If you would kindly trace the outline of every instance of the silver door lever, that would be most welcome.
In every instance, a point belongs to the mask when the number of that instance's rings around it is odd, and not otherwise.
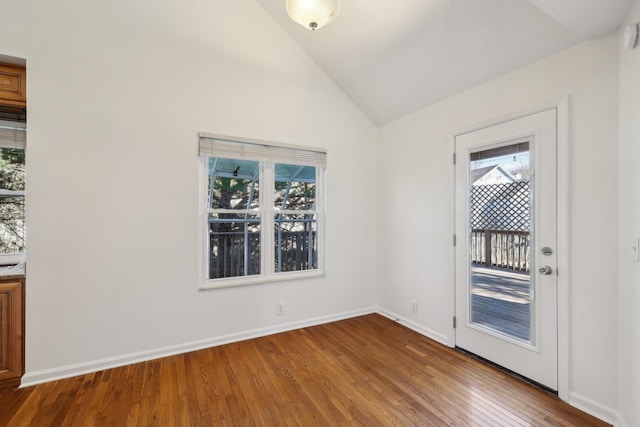
[[[551,275],[553,271],[551,267],[547,265],[544,266],[539,268],[539,272],[544,275]]]

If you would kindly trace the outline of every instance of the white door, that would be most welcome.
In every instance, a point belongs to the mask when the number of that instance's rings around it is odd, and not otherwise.
[[[553,390],[558,390],[556,236],[557,204],[556,165],[557,125],[556,109],[547,111],[462,134],[455,137],[456,283],[456,345],[534,381]]]

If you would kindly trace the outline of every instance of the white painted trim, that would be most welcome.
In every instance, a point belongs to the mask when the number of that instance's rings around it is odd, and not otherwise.
[[[607,423],[611,424],[616,427],[626,427],[626,424],[620,415],[618,411],[603,405],[579,394],[570,392],[568,402],[570,404],[576,408],[596,417]]]
[[[19,253],[0,254],[0,266],[14,266],[20,263],[22,260],[24,256],[23,252],[17,252]]]
[[[205,258],[208,251],[208,242],[206,237],[206,233],[208,222],[208,215],[206,212],[208,196],[205,183],[207,178],[207,160],[201,157],[197,157],[198,165],[198,207],[199,218],[198,225],[198,240],[200,243],[198,253],[198,274],[199,280],[198,285],[200,289],[202,287],[202,283],[208,280],[208,266]]]
[[[457,136],[469,133],[515,120],[540,113],[546,111],[558,108],[562,103],[568,100],[568,96],[563,96],[563,97],[514,113],[502,116],[460,128],[449,132],[454,142]]]
[[[297,271],[290,272],[274,273],[270,275],[264,275],[242,276],[230,278],[214,279],[204,279],[203,283],[198,287],[200,291],[252,285],[297,280],[302,280],[326,276],[325,271],[318,269]]]
[[[446,346],[450,346],[449,345],[450,338],[433,330],[432,330],[394,313],[378,307],[376,312],[381,315],[399,323],[425,336]]]
[[[557,222],[558,286],[558,395],[561,400],[569,402],[569,353],[570,331],[569,327],[570,285],[570,276],[562,272],[569,272],[569,253],[570,249],[569,222],[570,207],[569,203],[570,157],[569,96],[559,98],[522,111],[463,127],[449,132],[451,159],[455,150],[455,140],[458,136],[532,115],[548,110],[555,109],[557,113],[557,193],[558,200],[557,211],[558,218]],[[450,224],[451,234],[455,234],[455,168],[452,164],[450,177],[451,181],[451,207]],[[452,250],[453,263],[450,269],[454,296],[454,304],[451,315],[455,317],[455,246]],[[453,332],[449,346],[455,347],[455,331]]]
[[[569,223],[570,213],[569,195],[570,181],[570,144],[569,109],[569,96],[560,99],[556,107],[557,115],[557,239],[557,275],[558,329],[557,333],[558,345],[558,397],[564,401],[569,401],[569,377],[570,331],[569,327],[570,323],[569,309],[570,305],[570,279],[569,275],[570,231]]]
[[[328,323],[378,312],[376,306],[332,315],[324,316],[237,333],[214,337],[201,340],[139,352],[54,368],[31,372],[27,372],[22,379],[21,388],[27,387],[43,383],[128,365],[193,351],[270,335],[312,326]]]
[[[450,183],[449,202],[450,206],[449,227],[451,240],[449,263],[449,274],[453,284],[451,291],[453,296],[452,300],[453,304],[451,308],[451,316],[452,322],[449,327],[449,338],[447,345],[453,349],[456,345],[456,330],[453,326],[453,319],[456,315],[457,292],[456,285],[456,247],[453,243],[454,235],[457,241],[456,230],[456,169],[455,165],[459,159],[454,160],[456,155],[455,144],[456,134],[450,131],[449,142],[449,152],[450,172],[449,177]]]

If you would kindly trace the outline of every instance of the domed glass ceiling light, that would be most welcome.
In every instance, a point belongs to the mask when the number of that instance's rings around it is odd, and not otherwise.
[[[334,20],[338,14],[340,9],[340,0],[286,0],[286,10],[291,19],[304,27],[313,31],[317,29],[321,28]]]

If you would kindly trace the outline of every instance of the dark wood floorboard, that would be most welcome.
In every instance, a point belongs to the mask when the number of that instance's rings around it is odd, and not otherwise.
[[[603,422],[562,402],[557,398],[501,371],[455,350],[436,343],[401,325],[381,316],[373,314],[355,318],[99,372],[21,389],[0,390],[0,426],[7,426],[314,426],[581,426],[606,426]]]

